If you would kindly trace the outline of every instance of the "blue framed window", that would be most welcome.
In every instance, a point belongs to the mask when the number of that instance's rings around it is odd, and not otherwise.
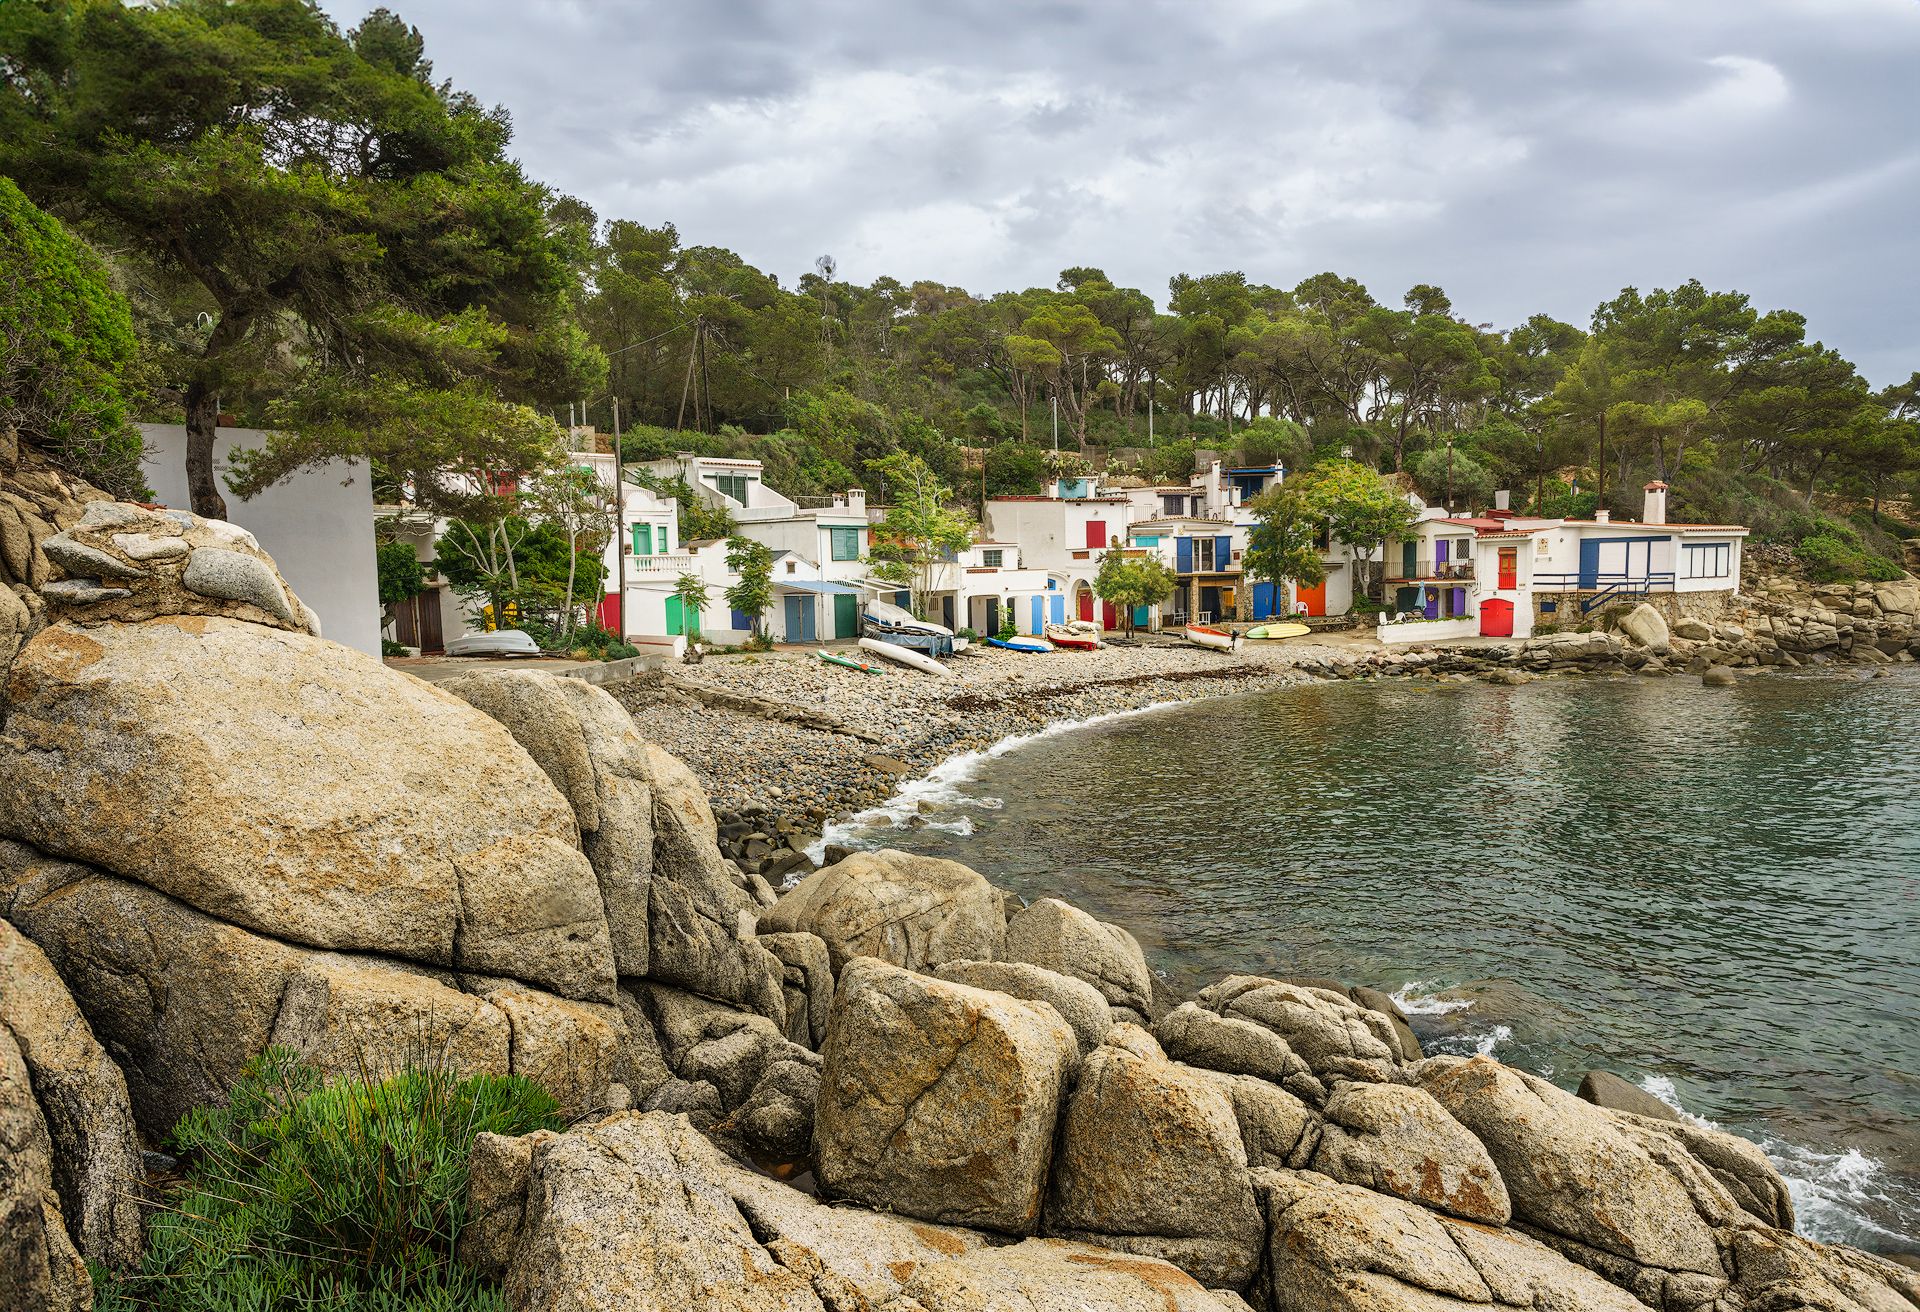
[[[1730,575],[1731,543],[1684,543],[1683,548],[1681,578],[1724,578]]]

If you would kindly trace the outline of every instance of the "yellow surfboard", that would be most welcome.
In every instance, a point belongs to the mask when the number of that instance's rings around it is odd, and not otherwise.
[[[1257,626],[1246,631],[1243,636],[1250,640],[1264,640],[1290,638],[1305,635],[1311,632],[1309,626],[1299,623],[1271,623]]]

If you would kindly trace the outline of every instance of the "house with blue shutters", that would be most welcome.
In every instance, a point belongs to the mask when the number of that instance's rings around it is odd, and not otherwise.
[[[1160,626],[1228,621],[1238,618],[1244,592],[1241,561],[1246,545],[1246,527],[1229,520],[1190,516],[1162,516],[1138,521],[1129,527],[1128,546],[1153,552],[1177,575],[1175,596],[1161,606],[1153,620]]]

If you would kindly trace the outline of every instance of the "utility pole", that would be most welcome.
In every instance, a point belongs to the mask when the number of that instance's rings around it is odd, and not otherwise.
[[[615,507],[615,535],[619,539],[616,552],[618,591],[616,612],[620,641],[626,642],[624,607],[625,599],[626,569],[625,562],[630,541],[624,515],[625,492],[624,487],[624,470],[617,393],[612,399],[612,418],[615,465],[614,473]]]
[[[1599,413],[1598,431],[1599,437],[1599,453],[1597,467],[1597,494],[1596,513],[1605,506],[1606,466],[1606,412],[1603,408]]]
[[[1445,497],[1448,515],[1452,515],[1453,468],[1454,434],[1449,432],[1447,436],[1446,490]]]
[[[1534,509],[1536,516],[1545,514],[1544,497],[1544,465],[1543,434],[1541,429],[1536,428],[1536,498]]]
[[[1058,430],[1058,393],[1056,388],[1050,399],[1050,403],[1052,422],[1053,450],[1057,457],[1059,449]]]

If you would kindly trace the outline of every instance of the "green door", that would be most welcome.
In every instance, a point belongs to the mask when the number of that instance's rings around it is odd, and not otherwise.
[[[681,597],[674,595],[666,598],[665,603],[666,631],[668,635],[680,635],[684,633],[684,605]]]
[[[843,594],[836,594],[834,598],[835,636],[839,638],[853,638],[858,636],[859,628],[859,598],[853,595]]]

